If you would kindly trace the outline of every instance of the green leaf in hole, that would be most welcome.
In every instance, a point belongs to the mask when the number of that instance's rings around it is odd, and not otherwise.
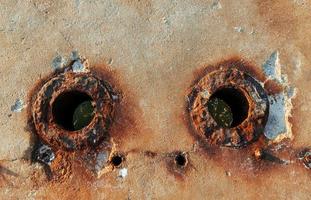
[[[88,125],[92,120],[94,116],[94,108],[92,104],[92,101],[85,101],[78,105],[74,112],[73,117],[72,123],[73,123],[74,130],[79,130]]]
[[[222,127],[230,127],[233,121],[233,117],[231,109],[229,105],[223,100],[219,98],[213,98],[208,101],[208,110],[211,115],[218,125]]]

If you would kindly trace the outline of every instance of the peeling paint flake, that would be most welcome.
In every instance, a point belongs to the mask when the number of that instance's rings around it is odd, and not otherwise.
[[[285,117],[286,119],[285,113],[286,115],[286,97],[282,94],[278,94],[275,96],[269,96],[270,107],[269,118],[268,116],[268,121],[265,128],[265,136],[270,139],[274,139],[279,135],[287,132],[287,127]]]
[[[82,60],[78,60],[74,62],[72,66],[72,68],[73,72],[77,73],[81,72],[85,72],[87,71],[85,66],[84,65],[81,61]]]
[[[72,51],[70,55],[70,59],[73,61],[78,60],[80,56],[78,51],[74,50],[75,51]]]
[[[22,99],[17,99],[14,104],[14,105],[11,106],[11,111],[14,112],[21,112],[26,106],[24,103]]]
[[[281,67],[279,59],[279,53],[280,52],[277,51],[273,52],[263,65],[263,68],[264,72],[268,79],[275,80],[279,82],[282,82],[281,71]]]
[[[292,136],[292,129],[291,131],[292,126],[289,121],[289,117],[291,116],[292,104],[292,100],[296,95],[296,89],[291,87],[285,90],[285,91],[278,94],[269,96],[270,107],[270,111],[267,124],[264,133],[267,138],[279,141],[285,138],[291,138]]]
[[[275,94],[269,96],[270,108],[268,120],[265,128],[264,133],[267,138],[272,140],[279,141],[285,138],[292,138],[292,134],[291,125],[289,121],[289,117],[291,116],[292,105],[291,101],[296,95],[296,88],[289,86],[288,79],[287,81],[287,76],[282,74],[281,70],[281,66],[279,56],[279,52],[275,50],[265,62],[262,66],[265,74],[267,76],[268,80],[272,80],[276,81],[281,84],[285,88],[281,93]]]
[[[100,152],[97,156],[95,167],[96,172],[98,172],[102,170],[107,162],[108,158],[108,154],[105,152]]]
[[[52,68],[53,70],[57,70],[62,68],[66,66],[67,62],[67,59],[64,57],[60,55],[57,55],[52,61]]]
[[[88,63],[87,59],[86,59],[82,56],[80,56],[79,52],[76,50],[75,50],[71,52],[70,56],[70,60],[74,62],[73,63],[71,67],[72,67],[72,71],[76,73],[86,72],[90,71],[88,69]]]

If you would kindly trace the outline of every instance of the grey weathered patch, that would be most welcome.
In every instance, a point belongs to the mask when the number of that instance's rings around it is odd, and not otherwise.
[[[270,110],[267,124],[266,125],[265,130],[264,132],[266,137],[270,139],[275,139],[279,134],[287,132],[287,128],[285,118],[286,108],[285,103],[286,105],[286,98],[283,93],[279,94],[275,95],[277,96],[269,96]]]
[[[84,63],[79,59],[75,61],[72,66],[72,71],[76,73],[85,72],[87,72],[88,71],[86,65],[85,67]]]
[[[11,107],[11,111],[14,112],[21,112],[26,106],[23,101],[22,99],[17,99],[13,105]]]
[[[95,171],[97,172],[101,171],[104,167],[108,160],[108,153],[106,152],[102,152],[98,153],[98,154],[96,158]]]
[[[262,66],[265,74],[268,79],[275,80],[279,82],[282,82],[281,69],[281,67],[279,59],[279,55],[278,51],[274,51],[270,56],[265,62]]]
[[[281,92],[277,94],[271,95],[269,97],[270,108],[268,120],[264,132],[265,136],[269,139],[278,141],[283,139],[292,137],[291,125],[289,122],[289,118],[291,115],[292,105],[291,100],[295,97],[296,91],[295,87],[290,87],[288,83],[287,76],[282,74],[278,51],[274,51],[270,56],[264,63],[262,66],[265,74],[268,80],[272,80],[276,81],[282,85],[285,89]]]
[[[212,4],[211,7],[212,10],[217,10],[222,9],[222,6],[219,0],[215,0]]]
[[[55,70],[60,69],[66,66],[67,62],[67,59],[64,57],[60,55],[57,55],[52,61],[52,65],[51,63],[53,70]]]
[[[74,61],[79,59],[80,56],[78,51],[76,50],[75,50],[71,52],[70,56],[70,60]]]

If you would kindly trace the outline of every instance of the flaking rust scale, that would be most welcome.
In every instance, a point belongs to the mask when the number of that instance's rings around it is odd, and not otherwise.
[[[205,138],[209,144],[214,145],[212,144],[234,147],[242,147],[257,140],[264,129],[269,111],[269,105],[267,96],[259,83],[248,74],[231,67],[226,69],[222,68],[216,71],[211,72],[200,80],[196,86],[192,90],[188,98],[189,100],[189,110],[193,125],[198,132]],[[231,127],[222,127],[218,125],[208,109],[207,104],[214,94],[229,105],[232,111],[233,117],[233,123]]]
[[[115,151],[115,144],[110,134],[110,128],[113,123],[115,108],[120,101],[121,97],[121,93],[111,86],[109,82],[101,77],[97,71],[93,71],[89,69],[87,59],[80,56],[74,60],[67,66],[58,70],[49,76],[40,81],[30,95],[28,115],[28,124],[30,129],[37,139],[33,151],[32,160],[42,162],[46,167],[47,174],[50,179],[57,180],[64,180],[71,176],[74,165],[83,166],[82,170],[90,171],[94,175],[99,177],[104,173],[113,170],[110,160]],[[94,107],[94,112],[91,119],[87,119],[88,123],[83,122],[84,126],[79,125],[77,130],[74,121],[79,120],[76,107],[81,110],[79,106],[85,102],[90,102],[89,108]],[[80,119],[84,120],[84,114]]]
[[[307,148],[303,149],[303,150],[299,152],[298,157],[298,158],[303,164],[307,169],[311,169],[311,150],[310,148]]]
[[[32,92],[28,104],[31,105],[28,112],[30,129],[39,140],[33,151],[33,159],[42,163],[46,166],[48,176],[54,180],[66,180],[74,174],[84,174],[99,177],[108,172],[126,166],[125,157],[126,153],[145,152],[144,156],[154,159],[161,152],[153,152],[146,149],[139,149],[122,153],[116,147],[127,139],[129,133],[141,133],[139,126],[141,116],[133,99],[123,99],[122,93],[115,88],[120,88],[120,83],[116,82],[111,72],[96,68],[89,69],[86,58],[79,57],[64,68],[55,72],[40,82]],[[269,96],[277,94],[285,88],[276,81],[268,79],[252,65],[240,58],[234,57],[204,69],[204,73],[200,74],[190,89],[186,109],[188,118],[187,123],[189,130],[199,145],[201,152],[209,158],[218,163],[232,174],[238,174],[242,176],[248,176],[254,173],[263,174],[273,169],[277,169],[281,166],[287,166],[296,161],[308,168],[310,161],[310,154],[306,151],[297,154],[297,150],[291,148],[290,142],[284,140],[276,142],[266,137],[264,133],[266,124],[268,120],[270,107]],[[190,153],[178,150],[159,157],[166,165],[168,172],[175,176],[177,180],[185,180],[194,166],[189,159]],[[89,110],[93,109],[94,115],[92,119],[75,129],[73,118],[68,113],[77,116],[82,109],[78,106],[88,101]],[[71,99],[83,99],[76,105],[80,110],[77,115],[76,109],[68,110],[72,106]],[[66,117],[62,118],[61,110],[67,110]],[[58,102],[66,104],[57,109]],[[121,90],[126,90],[128,94],[132,93],[123,86]],[[210,104],[210,99],[218,99]],[[222,116],[229,117],[228,119],[223,120]],[[220,109],[219,105],[226,109]],[[223,121],[225,125],[218,123]],[[209,112],[220,112],[215,114]]]
[[[302,162],[306,168],[310,168],[310,155],[309,151],[301,151],[297,157],[297,150],[293,149],[290,138],[279,139],[278,137],[274,140],[266,136],[266,124],[273,125],[269,120],[269,110],[273,97],[289,88],[280,83],[281,78],[275,80],[268,77],[255,66],[241,58],[237,57],[232,57],[216,64],[207,66],[199,73],[188,93],[187,100],[187,115],[186,122],[193,137],[199,144],[202,153],[219,164],[223,168],[232,172],[238,175],[247,177],[255,175],[268,173],[272,170],[278,169],[282,166],[291,166],[290,164]],[[231,109],[225,109],[233,113],[209,113],[216,112],[217,108],[209,109],[210,102],[214,103],[215,98],[225,102],[224,107],[228,105]],[[232,124],[228,123],[223,126],[220,122],[228,120],[219,118],[221,117],[232,116],[228,114],[232,114],[233,119]]]
[[[17,1],[3,0],[0,7],[1,80],[0,123],[2,140],[0,166],[0,199],[110,199],[114,200],[163,199],[311,199],[310,143],[311,123],[309,119],[311,96],[311,56],[308,52],[311,47],[311,0],[278,0],[232,1],[228,0],[168,1],[139,0],[115,1],[45,1],[41,0]],[[189,110],[189,95],[201,80],[212,80],[216,72],[230,70],[244,78],[250,76],[264,91],[269,107],[259,127],[261,108],[252,120],[248,113],[254,111],[252,102],[262,97],[255,98],[244,87],[222,87],[209,94],[205,92],[200,93],[207,99],[194,98],[197,106],[191,116]],[[63,93],[56,89],[46,113],[44,107],[33,109],[36,101],[39,106],[38,94],[44,92],[49,81],[64,76],[64,83],[60,87],[72,85],[74,90],[68,87]],[[93,89],[77,88],[74,79],[82,81],[83,77],[88,81],[102,86],[106,92],[98,92]],[[40,120],[44,126],[34,122],[34,115],[39,116],[41,111],[47,115],[47,120]],[[103,95],[106,111],[102,111],[98,101],[97,95]],[[98,129],[93,125],[100,121],[105,125]],[[207,116],[213,123],[210,127],[205,121]],[[223,82],[237,83],[228,78]]]

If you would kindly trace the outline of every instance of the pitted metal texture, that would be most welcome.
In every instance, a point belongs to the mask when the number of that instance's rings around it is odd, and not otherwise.
[[[228,68],[222,68],[211,72],[206,75],[194,85],[188,97],[189,101],[189,113],[192,124],[198,134],[211,145],[216,145],[232,147],[243,147],[257,140],[259,136],[263,133],[269,111],[269,105],[268,98],[265,91],[256,79],[248,74],[233,67]],[[241,117],[243,111],[245,114],[245,118],[240,118],[235,121],[233,119],[233,126],[227,127],[221,127],[213,118],[210,112],[209,112],[207,104],[213,95],[221,90],[225,92],[229,101],[235,101],[234,104],[240,103],[242,108],[234,113],[237,117]]]
[[[90,72],[84,73],[75,73],[71,71],[69,71],[56,75],[46,82],[38,93],[32,107],[32,115],[36,131],[42,140],[51,146],[55,149],[76,150],[83,149],[88,146],[95,146],[105,139],[109,138],[108,130],[112,121],[114,108],[113,93],[112,89],[108,83],[98,78]],[[86,126],[80,130],[76,130],[74,131],[68,130],[56,123],[55,116],[53,116],[52,108],[56,98],[60,95],[67,92],[72,92],[72,91],[85,94],[91,97],[95,113],[91,122]]]

